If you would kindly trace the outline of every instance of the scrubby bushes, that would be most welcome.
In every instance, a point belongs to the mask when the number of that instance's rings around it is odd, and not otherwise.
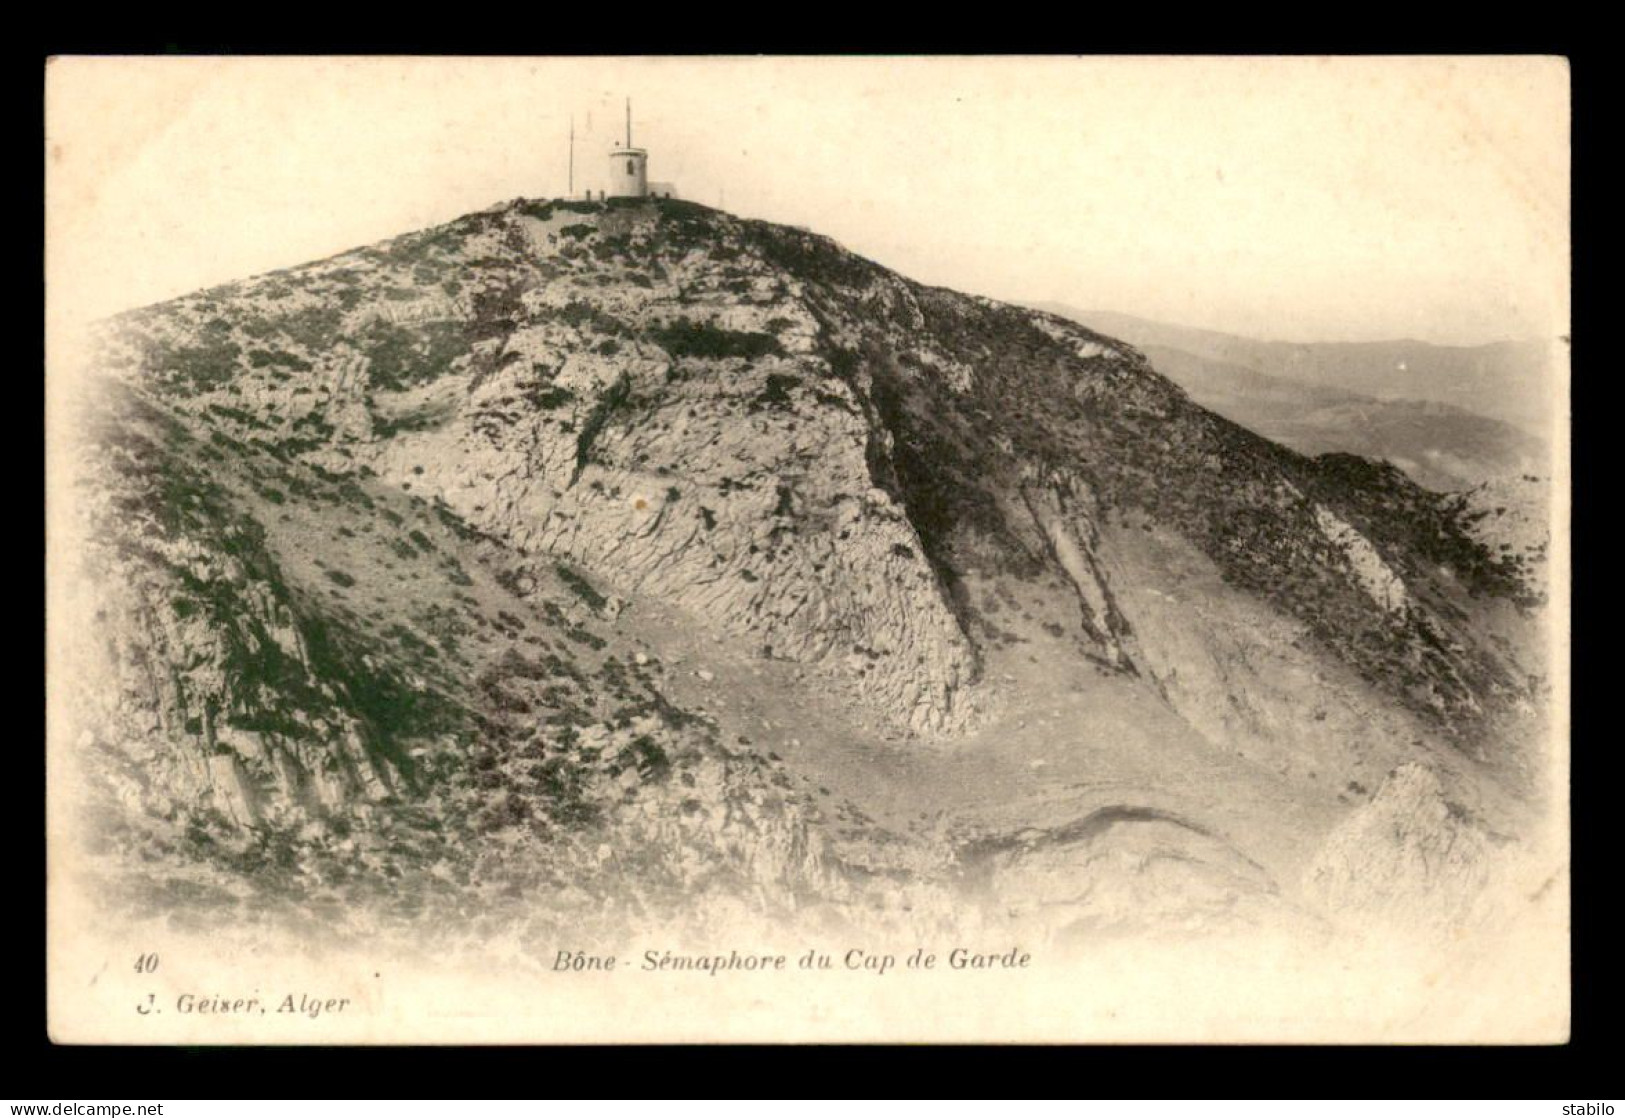
[[[630,333],[624,323],[590,303],[577,300],[567,304],[557,312],[558,319],[576,328],[587,327],[599,333],[611,336],[625,336]]]
[[[374,387],[399,391],[436,379],[447,371],[453,362],[469,353],[470,347],[462,326],[456,323],[433,322],[409,328],[374,319],[361,334],[360,340],[369,359],[369,376]]]
[[[549,385],[545,388],[535,390],[529,397],[530,402],[536,407],[543,410],[554,410],[563,406],[574,399],[574,393],[567,388]]]
[[[788,390],[795,387],[801,383],[799,378],[791,375],[769,374],[763,390],[752,402],[752,409],[771,407],[787,409],[793,404]]]
[[[650,332],[652,338],[674,357],[726,358],[739,357],[750,359],[772,355],[782,355],[783,351],[777,338],[768,333],[731,331],[708,324],[682,318]]]
[[[206,391],[229,382],[237,373],[241,349],[232,338],[230,328],[221,319],[204,326],[197,344],[176,346],[157,340],[147,340],[144,362],[148,368],[160,370],[169,378],[193,392]]]
[[[596,613],[602,611],[609,600],[577,572],[563,563],[556,563],[555,572],[562,583]]]
[[[629,377],[624,374],[602,394],[583,422],[577,439],[575,472],[571,484],[573,485],[590,460],[593,443],[616,411],[627,404],[631,398],[631,386]]]

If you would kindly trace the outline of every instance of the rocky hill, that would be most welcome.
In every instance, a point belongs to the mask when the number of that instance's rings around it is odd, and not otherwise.
[[[466,932],[719,916],[737,906],[791,920],[962,921],[967,896],[1061,936],[1109,927],[1186,927],[1314,912],[1307,858],[1398,766],[1416,763],[1496,834],[1515,832],[1536,787],[1546,686],[1534,639],[1542,594],[1522,554],[1485,547],[1464,502],[1419,488],[1397,469],[1348,455],[1302,456],[1201,408],[1129,346],[1057,317],[912,283],[815,235],[674,201],[616,204],[521,200],[382,244],[119,316],[102,331],[79,455],[87,583],[98,588],[92,641],[107,671],[83,680],[81,741],[103,827],[98,864],[127,895],[192,913],[270,911],[300,922],[323,912]]]

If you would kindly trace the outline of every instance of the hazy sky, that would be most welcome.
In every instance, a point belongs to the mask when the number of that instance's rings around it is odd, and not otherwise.
[[[1321,340],[1406,337],[1462,343],[1563,332],[1568,310],[1568,92],[1566,67],[1555,60],[773,59],[307,60],[69,59],[50,66],[47,79],[48,282],[55,313],[97,316],[242,276],[326,256],[510,199],[565,193],[570,117],[577,121],[577,186],[600,184],[608,144],[622,133],[622,96],[633,97],[635,142],[650,149],[650,178],[674,181],[683,196],[745,215],[807,226],[910,277],[1000,298],[1060,302],[1270,338]]]

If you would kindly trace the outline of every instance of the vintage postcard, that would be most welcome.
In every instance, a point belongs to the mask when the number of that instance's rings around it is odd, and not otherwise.
[[[397,58],[61,57],[47,63],[48,1033],[58,1044],[399,1044],[755,1041],[1561,1043],[1569,1036],[1569,72],[1561,58]]]

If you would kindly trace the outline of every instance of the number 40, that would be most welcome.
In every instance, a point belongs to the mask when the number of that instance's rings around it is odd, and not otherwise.
[[[139,955],[135,963],[135,972],[139,974],[150,974],[156,972],[159,966],[159,956],[155,953],[144,953]]]

